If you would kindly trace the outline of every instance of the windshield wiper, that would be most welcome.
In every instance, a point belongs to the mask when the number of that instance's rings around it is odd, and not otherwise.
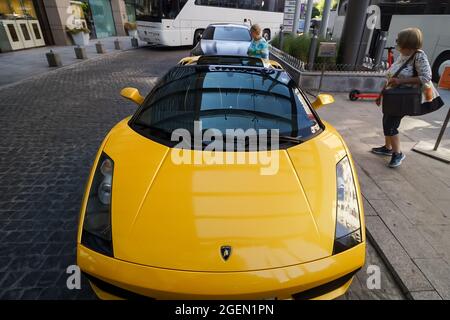
[[[284,143],[286,142],[290,142],[299,144],[304,142],[307,140],[300,138],[302,137],[296,137],[285,135],[278,135],[278,141]],[[269,140],[271,137],[271,135],[270,134],[265,135]],[[264,135],[260,135],[260,137],[262,136]]]
[[[163,135],[170,138],[172,134],[168,131],[161,128],[156,127],[143,122],[138,121],[134,121],[132,124],[149,130],[151,133],[159,135]]]
[[[299,137],[295,137],[284,135],[280,135],[279,138],[280,141],[287,142],[301,143],[306,141],[306,140]]]

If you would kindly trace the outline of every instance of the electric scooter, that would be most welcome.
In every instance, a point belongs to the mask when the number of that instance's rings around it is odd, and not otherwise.
[[[359,90],[355,89],[349,93],[349,98],[351,101],[355,101],[359,99],[378,99],[380,95],[379,93],[361,93]],[[388,51],[388,55],[387,60],[388,68],[391,66],[394,60],[393,49],[394,51],[395,47],[388,47],[384,49]]]

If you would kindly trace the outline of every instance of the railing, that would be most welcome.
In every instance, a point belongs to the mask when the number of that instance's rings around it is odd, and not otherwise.
[[[378,66],[373,65],[373,60],[369,58],[365,58],[362,65],[337,64],[327,63],[319,63],[309,64],[297,58],[292,56],[285,52],[273,46],[270,46],[270,53],[278,60],[283,64],[284,62],[284,67],[288,66],[288,69],[292,69],[298,72],[346,72],[359,73],[382,74],[386,73],[387,67],[386,63],[383,63]]]
[[[322,89],[329,91],[335,91],[339,92],[346,91],[350,92],[354,89],[359,89],[365,92],[379,92],[385,80],[386,66],[382,65],[375,67],[371,60],[366,59],[361,66],[325,63],[317,63],[310,65],[299,59],[288,54],[277,48],[270,46],[270,51],[271,59],[278,61],[286,71],[297,84],[309,92],[313,91],[320,93]]]

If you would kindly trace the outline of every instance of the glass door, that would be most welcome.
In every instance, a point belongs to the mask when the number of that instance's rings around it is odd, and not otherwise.
[[[27,20],[17,20],[16,22],[18,26],[20,37],[21,35],[22,39],[24,46],[26,48],[34,47],[35,45],[34,41],[32,37],[30,26],[28,24]]]
[[[93,21],[97,38],[111,37],[116,35],[116,31],[112,11],[110,0],[89,0],[89,4],[93,19]]]

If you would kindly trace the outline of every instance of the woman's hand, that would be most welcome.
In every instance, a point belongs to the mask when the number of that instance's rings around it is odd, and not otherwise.
[[[382,95],[381,94],[376,98],[375,102],[377,106],[380,106],[381,104],[381,99]]]
[[[388,86],[391,87],[395,87],[403,83],[402,82],[400,79],[396,78],[390,78],[388,82]]]

